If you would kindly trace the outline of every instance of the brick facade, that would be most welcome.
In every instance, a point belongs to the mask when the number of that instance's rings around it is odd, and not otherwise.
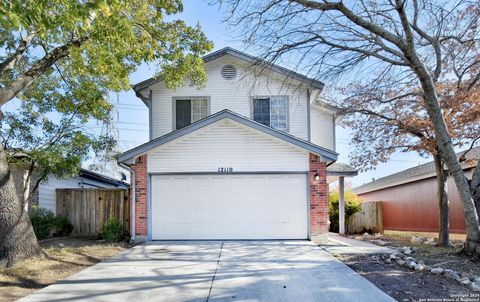
[[[147,197],[147,157],[148,156],[144,155],[137,158],[135,162],[131,167],[135,173],[135,234],[139,240],[146,239],[148,226],[148,220]],[[131,209],[133,206],[131,203]]]
[[[310,154],[309,159],[310,202],[310,239],[315,242],[321,243],[327,240],[327,236],[329,228],[328,219],[328,188],[326,172],[326,166],[325,162],[322,162],[319,156],[314,154]],[[315,180],[315,175],[319,175],[319,180]]]

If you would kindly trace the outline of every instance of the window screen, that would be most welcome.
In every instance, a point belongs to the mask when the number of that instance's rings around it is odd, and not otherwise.
[[[204,118],[208,115],[208,98],[193,98],[191,99],[182,99],[184,100],[177,99],[175,102],[175,129],[180,129],[189,125],[192,123]]]
[[[266,98],[255,98],[253,101],[253,119],[258,122],[276,129],[285,131],[287,130],[288,110],[288,101],[286,97],[282,96],[274,96]]]

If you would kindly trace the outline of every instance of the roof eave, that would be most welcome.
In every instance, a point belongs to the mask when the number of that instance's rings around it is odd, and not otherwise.
[[[115,178],[104,175],[85,169],[81,168],[79,176],[82,177],[101,182],[113,185],[122,186],[129,186],[129,184]]]
[[[328,171],[327,169],[327,176],[342,176],[351,177],[356,176],[358,175],[358,171],[353,172],[349,172],[333,171]]]

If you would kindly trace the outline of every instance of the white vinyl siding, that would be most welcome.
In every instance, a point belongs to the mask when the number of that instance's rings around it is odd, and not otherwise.
[[[177,175],[173,176],[163,175],[152,175],[152,240],[173,239],[307,239],[308,229],[306,186],[306,174],[294,174],[290,175]]]
[[[151,150],[148,154],[147,169],[149,173],[194,172],[217,172],[219,167],[232,167],[234,172],[269,171],[308,171],[308,152],[255,130],[230,120],[223,120],[218,122]]]
[[[263,75],[259,78],[254,79],[245,74],[247,67],[244,62],[228,55],[210,62],[205,65],[208,80],[204,89],[198,90],[196,86],[185,85],[172,91],[166,88],[163,82],[158,83],[149,88],[152,89],[152,139],[166,134],[172,131],[172,103],[172,99],[188,96],[210,96],[210,115],[226,108],[251,119],[251,101],[254,96],[288,96],[289,127],[288,132],[297,137],[308,140],[307,87],[294,80],[286,80],[284,76],[275,74]],[[221,72],[222,67],[227,64],[233,64],[237,69],[237,76],[232,80],[227,80],[222,77]]]
[[[113,186],[87,179],[83,179],[83,181],[81,177],[76,177],[65,179],[60,179],[54,176],[49,176],[48,181],[40,183],[38,191],[39,195],[39,206],[50,210],[55,213],[56,211],[56,189],[67,188],[89,188],[104,187],[109,188]]]
[[[326,148],[335,151],[335,144],[334,129],[335,125],[333,115],[317,109],[313,108],[311,110],[311,141],[312,143]]]

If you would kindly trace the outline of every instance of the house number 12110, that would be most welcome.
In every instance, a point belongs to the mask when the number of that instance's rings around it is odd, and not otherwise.
[[[233,168],[231,167],[219,167],[218,170],[219,173],[231,173],[233,172]]]

